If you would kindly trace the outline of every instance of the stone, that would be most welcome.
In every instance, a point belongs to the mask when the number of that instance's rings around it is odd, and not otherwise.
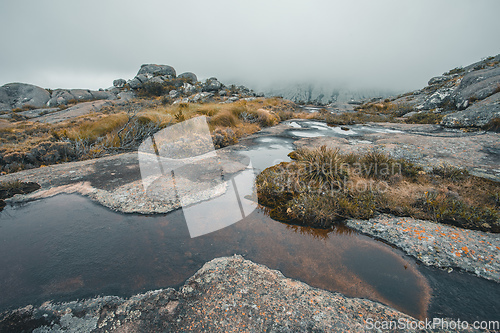
[[[127,83],[126,80],[122,79],[117,79],[113,81],[113,86],[117,88],[123,88],[126,84]]]
[[[137,97],[135,93],[132,91],[123,91],[125,92],[121,92],[116,96],[122,101],[129,101]]]
[[[451,88],[443,88],[441,89],[440,89],[434,93],[428,98],[426,100],[423,105],[423,109],[428,110],[434,109],[440,107],[448,101],[449,101],[455,89]]]
[[[166,65],[147,64],[143,64],[137,74],[139,75],[142,74],[149,74],[153,76],[156,76],[169,75],[173,77],[176,77],[176,72],[174,68],[170,66]]]
[[[202,102],[206,102],[210,101],[212,96],[214,96],[214,94],[209,92],[201,92],[189,97],[189,102],[196,103]]]
[[[196,87],[191,84],[187,83],[184,83],[182,89],[186,95],[190,95],[196,92]]]
[[[75,97],[72,97],[78,101],[89,101],[93,99],[93,97],[89,90],[79,89],[72,89],[68,92]]]
[[[213,77],[208,79],[207,79],[204,84],[202,90],[205,92],[214,92],[219,91],[222,87],[222,83],[217,80],[217,79]]]
[[[177,90],[171,90],[169,93],[169,97],[173,99],[177,98],[181,95],[180,94]]]
[[[27,106],[38,108],[44,107],[50,98],[50,93],[46,90],[40,87],[34,85],[22,83],[9,83],[0,87],[0,106],[4,109],[8,109],[21,108]]]
[[[464,105],[465,101],[469,101],[469,104],[476,100],[482,100],[490,96],[494,93],[500,91],[500,67],[494,67],[496,68],[478,70],[469,73],[464,76],[459,86],[453,96],[456,107],[460,110],[468,106]]]
[[[164,82],[164,80],[160,77],[156,76],[158,77],[154,77],[147,81],[148,83],[163,84]]]
[[[116,94],[113,93],[108,91],[89,91],[89,92],[95,100],[113,100],[117,99]]]
[[[432,78],[428,81],[428,85],[432,85],[444,82],[449,80],[451,78],[448,76],[437,76]]]
[[[141,87],[143,83],[136,77],[131,80],[128,81],[128,84],[131,89],[137,89]]]
[[[481,127],[487,124],[491,120],[495,118],[500,118],[500,92],[478,102],[464,110],[459,111],[445,116],[441,123],[443,126],[455,128],[472,126],[473,127]]]
[[[149,74],[137,74],[135,78],[139,80],[142,83],[144,83],[148,81],[152,78],[153,78],[153,76]]]
[[[184,72],[177,77],[179,78],[186,79],[192,83],[194,83],[198,81],[197,77],[194,73],[190,72]]]

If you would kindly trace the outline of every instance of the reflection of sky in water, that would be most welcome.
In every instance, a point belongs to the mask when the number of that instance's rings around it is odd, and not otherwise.
[[[425,280],[417,270],[414,263],[402,257],[402,252],[344,227],[328,232],[307,228],[292,227],[272,220],[261,211],[256,211],[237,223],[220,230],[195,238],[190,238],[182,210],[177,210],[165,215],[146,216],[116,213],[75,194],[54,197],[29,203],[21,207],[9,207],[0,214],[0,229],[2,233],[0,264],[0,311],[10,305],[21,306],[50,299],[58,301],[89,297],[99,294],[124,296],[155,289],[180,285],[206,262],[216,257],[242,254],[246,258],[280,271],[288,277],[299,279],[317,287],[340,292],[352,297],[364,297],[380,301],[417,316],[424,312],[429,295]],[[223,206],[214,207],[213,219],[223,218],[229,211]],[[384,269],[364,269],[367,264]]]
[[[290,161],[290,159],[287,155],[294,150],[294,145],[292,144],[292,140],[278,137],[257,138],[255,141],[257,145],[247,150],[239,151],[250,158],[252,162],[252,166],[259,172],[268,167],[284,162]]]
[[[288,131],[289,134],[296,137],[306,138],[319,137],[338,137],[361,136],[372,133],[403,133],[402,131],[375,126],[357,125],[331,127],[324,123],[316,121],[310,121],[297,121],[289,122],[288,125],[294,129]]]

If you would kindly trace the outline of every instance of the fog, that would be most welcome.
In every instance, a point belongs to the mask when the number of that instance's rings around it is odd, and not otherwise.
[[[466,65],[488,56],[500,53],[498,40],[500,0],[467,1],[463,0],[425,0],[411,1],[391,0],[375,1],[371,0],[237,1],[127,1],[7,0],[0,2],[1,49],[0,56],[0,85],[10,82],[28,82],[47,88],[108,88],[116,78],[132,79],[142,63],[169,64],[179,72],[192,71],[202,78],[214,76],[225,83],[243,83],[255,88],[278,86],[298,82],[319,82],[352,89],[409,90],[423,87],[430,78],[457,66]]]

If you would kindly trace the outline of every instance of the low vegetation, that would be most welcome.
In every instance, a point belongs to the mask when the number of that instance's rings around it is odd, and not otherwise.
[[[0,212],[6,205],[4,199],[10,198],[16,194],[26,194],[34,191],[39,189],[41,185],[31,182],[22,182],[18,180],[13,181],[5,182],[0,182]]]
[[[421,113],[417,113],[412,115],[406,119],[406,123],[415,124],[440,124],[444,116],[445,115],[439,114],[441,113],[427,112],[423,112]]]
[[[321,228],[330,228],[348,218],[368,219],[379,213],[389,213],[400,216],[409,216],[453,225],[464,228],[500,233],[500,183],[470,175],[466,170],[444,165],[435,168],[430,172],[426,172],[420,167],[407,160],[395,159],[380,152],[374,151],[364,154],[342,154],[337,150],[322,147],[314,149],[302,148],[289,154],[293,161],[279,164],[263,171],[257,178],[258,201],[269,209],[271,217],[284,222]]]
[[[483,129],[488,131],[499,132],[500,134],[500,118],[496,117],[491,120],[484,126],[483,125]]]
[[[104,108],[101,112],[87,115],[57,124],[46,124],[26,120],[11,122],[2,122],[0,128],[0,172],[7,173],[63,162],[95,158],[111,154],[135,150],[145,138],[168,126],[196,116],[206,115],[215,146],[221,148],[238,142],[239,138],[256,132],[264,127],[272,126],[286,119],[309,116],[295,110],[295,104],[279,98],[261,98],[250,101],[241,100],[233,103],[221,104],[216,101],[208,103],[179,103],[175,105],[162,103],[161,97],[156,99],[138,100],[124,106],[115,106]]]

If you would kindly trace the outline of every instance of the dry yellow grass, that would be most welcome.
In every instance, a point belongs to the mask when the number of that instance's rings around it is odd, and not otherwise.
[[[1,120],[0,125],[0,171],[11,172],[38,166],[37,160],[26,161],[26,156],[33,156],[32,152],[40,145],[62,142],[66,145],[73,145],[74,154],[78,159],[95,158],[103,155],[136,148],[145,137],[169,125],[197,116],[204,115],[208,117],[209,128],[212,133],[217,132],[218,135],[214,136],[214,143],[218,148],[238,142],[238,138],[255,133],[262,128],[275,125],[281,121],[292,118],[311,118],[310,114],[296,112],[294,103],[278,98],[258,98],[251,101],[241,100],[233,103],[221,104],[217,102],[207,103],[182,103],[174,105],[163,105],[161,100],[137,100],[124,106],[109,106],[98,112],[75,118],[56,124],[45,124],[27,120],[12,122]],[[2,160],[3,155],[20,153],[14,166],[6,167],[9,163]],[[219,142],[215,142],[215,137],[220,138]],[[55,163],[69,160],[66,158]],[[9,160],[13,159],[12,154]]]

